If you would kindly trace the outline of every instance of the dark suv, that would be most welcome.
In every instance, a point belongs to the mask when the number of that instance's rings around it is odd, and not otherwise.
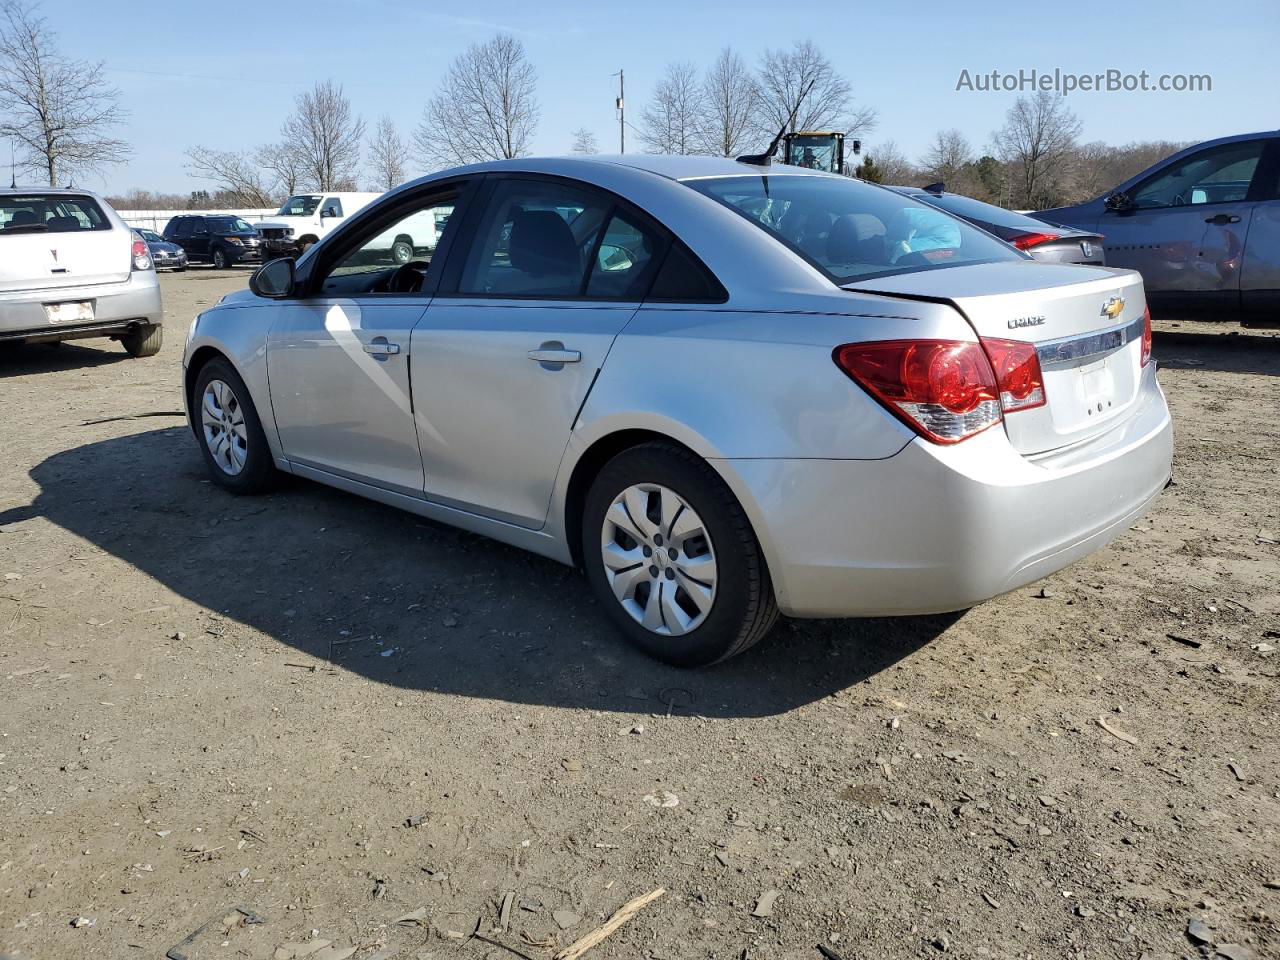
[[[172,218],[164,229],[164,239],[182,247],[191,262],[209,262],[219,269],[241,262],[261,260],[260,239],[254,227],[240,217],[225,215],[185,215]]]

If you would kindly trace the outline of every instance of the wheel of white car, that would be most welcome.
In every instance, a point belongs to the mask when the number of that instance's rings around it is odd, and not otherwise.
[[[240,376],[226,359],[216,358],[205,364],[197,375],[192,395],[195,413],[194,427],[207,468],[213,481],[226,489],[242,494],[260,493],[270,489],[277,477],[272,455],[249,391]]]
[[[121,342],[128,354],[132,357],[138,358],[154,356],[160,352],[163,344],[163,327],[159,325],[139,325],[121,337]]]
[[[718,474],[702,459],[675,445],[655,442],[624,450],[605,465],[587,494],[583,519],[582,554],[588,580],[611,619],[633,643],[659,659],[680,666],[700,666],[740,654],[767,634],[777,617],[776,601],[762,552],[743,509]]]
[[[396,239],[392,246],[391,250],[392,260],[397,264],[401,265],[410,262],[414,255],[414,247],[411,239],[403,237]]]

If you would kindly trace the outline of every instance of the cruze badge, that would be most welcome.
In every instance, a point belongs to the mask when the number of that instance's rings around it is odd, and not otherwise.
[[[1104,304],[1101,310],[1101,315],[1115,320],[1120,314],[1126,301],[1123,297],[1117,296],[1111,296]]]
[[[1042,315],[1015,318],[1008,321],[1007,325],[1009,329],[1017,329],[1042,325],[1046,323],[1046,317]]]

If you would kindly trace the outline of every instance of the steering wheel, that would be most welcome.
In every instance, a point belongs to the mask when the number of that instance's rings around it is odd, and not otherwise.
[[[429,267],[429,262],[420,260],[412,260],[398,267],[385,282],[386,291],[394,293],[411,293],[419,291],[422,287]]]

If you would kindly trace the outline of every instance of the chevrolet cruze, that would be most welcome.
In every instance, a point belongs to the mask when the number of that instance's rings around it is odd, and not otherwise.
[[[1147,510],[1171,476],[1172,423],[1156,378],[1142,280],[1132,271],[1041,263],[940,210],[875,185],[797,168],[710,158],[632,156],[504,161],[448,170],[400,187],[354,216],[298,260],[275,260],[192,324],[183,358],[189,420],[212,479],[235,493],[263,491],[280,471],[312,479],[581,566],[607,614],[627,637],[655,656],[686,666],[739,654],[766,634],[777,617],[841,617],[955,611],[1036,580],[1103,546]],[[378,239],[413,217],[444,225],[431,244],[400,263]]]

